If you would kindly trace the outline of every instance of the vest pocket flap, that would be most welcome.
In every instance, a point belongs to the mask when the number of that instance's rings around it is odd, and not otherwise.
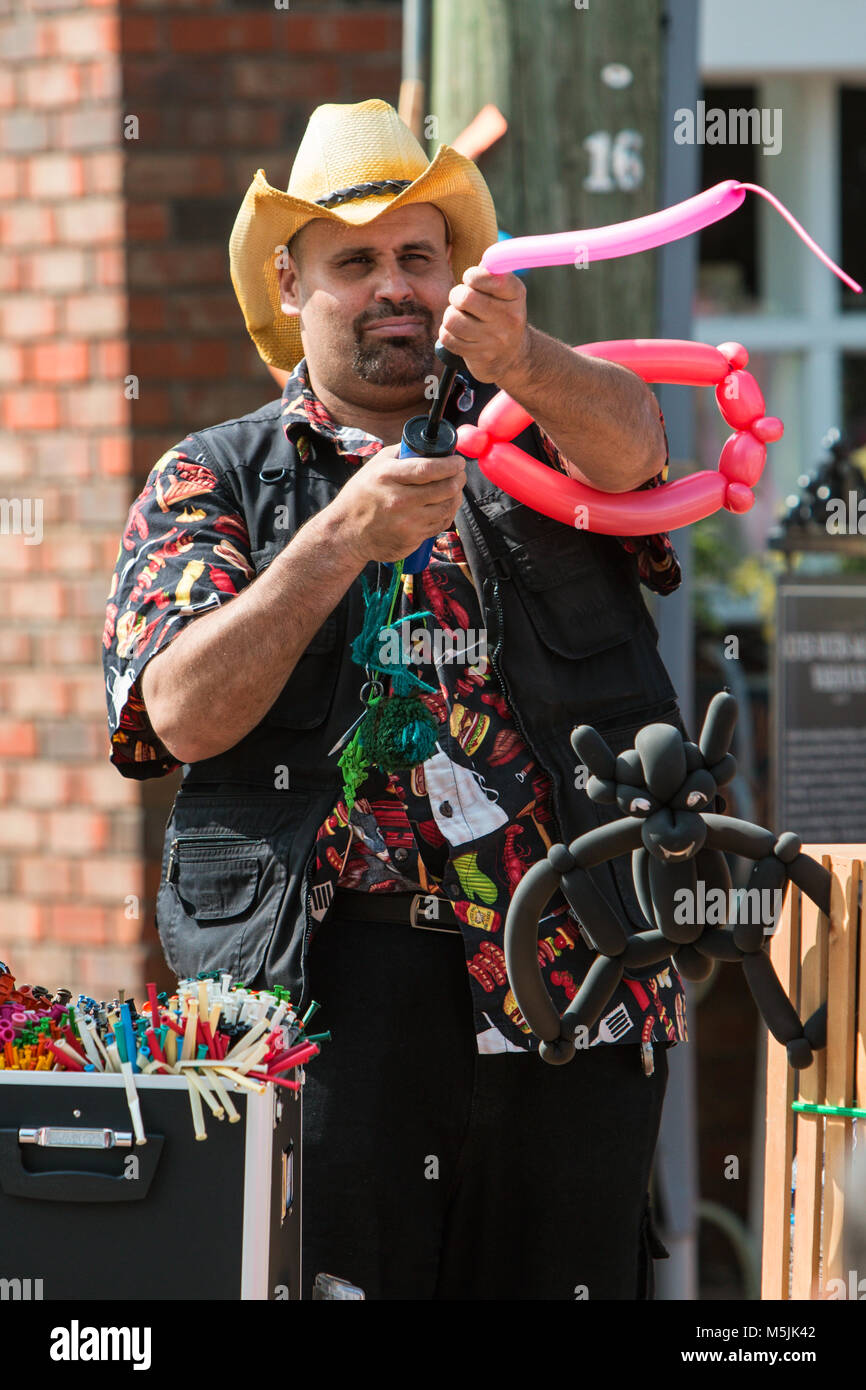
[[[223,921],[240,916],[249,909],[255,898],[260,875],[260,861],[256,854],[250,853],[251,845],[247,843],[241,848],[228,841],[221,847],[197,845],[193,842],[179,842],[176,852],[174,880],[180,899],[189,913],[199,921]]]

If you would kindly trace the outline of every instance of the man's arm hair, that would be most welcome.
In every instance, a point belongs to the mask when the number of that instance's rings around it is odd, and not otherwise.
[[[148,662],[140,676],[140,687],[152,728],[172,755],[185,764],[218,755],[237,744],[266,715],[311,640],[365,566],[347,544],[345,517],[329,506],[308,520],[262,574],[228,602],[194,620]]]

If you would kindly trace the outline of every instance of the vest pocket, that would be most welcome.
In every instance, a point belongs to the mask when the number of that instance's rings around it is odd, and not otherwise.
[[[180,976],[190,976],[205,970],[223,970],[242,980],[254,979],[263,965],[287,892],[289,849],[309,799],[287,791],[226,798],[179,793],[170,817],[156,906],[156,923],[168,964]]]

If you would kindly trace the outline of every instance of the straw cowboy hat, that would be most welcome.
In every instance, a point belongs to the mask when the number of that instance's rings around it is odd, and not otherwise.
[[[367,226],[387,211],[416,203],[432,203],[445,215],[452,235],[452,270],[457,284],[468,266],[479,263],[484,250],[497,240],[497,222],[491,194],[475,163],[444,144],[429,163],[418,141],[388,103],[375,99],[352,105],[327,104],[315,108],[297,152],[286,193],[269,185],[262,169],[258,170],[239,210],[230,238],[230,275],[250,334],[263,361],[273,367],[291,371],[303,355],[299,317],[281,312],[278,267],[279,250],[310,220],[321,217],[344,225]]]

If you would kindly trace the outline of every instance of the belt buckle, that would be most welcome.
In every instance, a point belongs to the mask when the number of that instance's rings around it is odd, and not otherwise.
[[[453,935],[453,929],[449,926],[438,926],[433,924],[439,921],[439,897],[432,895],[414,894],[410,904],[409,915],[410,925],[414,928],[447,932]],[[420,911],[426,920],[422,921],[417,919]]]

